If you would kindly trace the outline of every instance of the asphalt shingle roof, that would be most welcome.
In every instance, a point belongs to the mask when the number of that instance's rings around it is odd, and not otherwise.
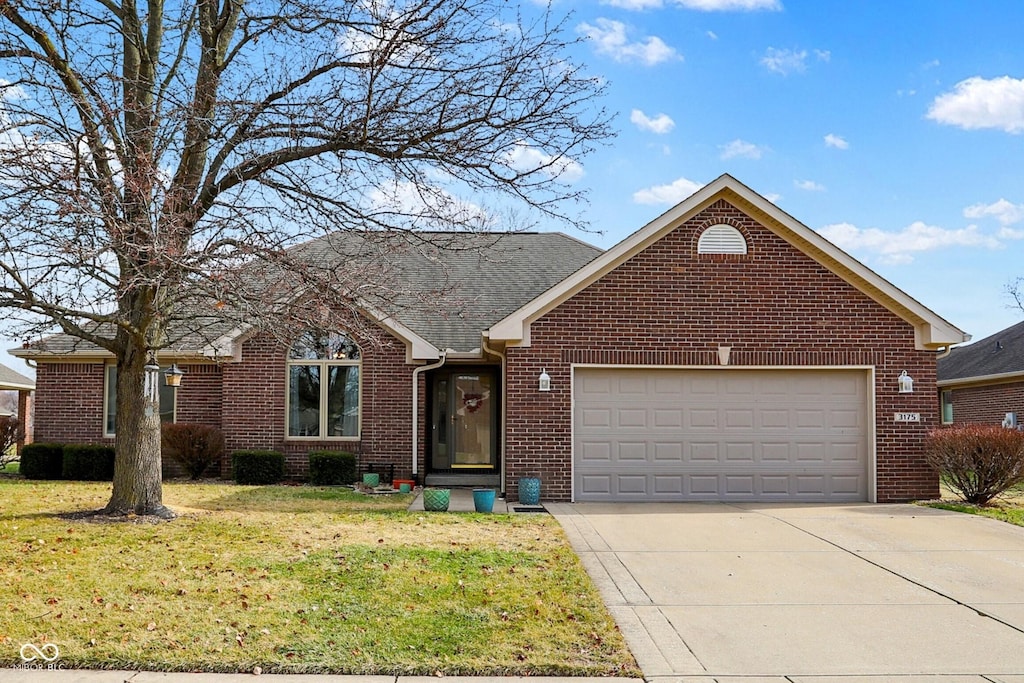
[[[32,379],[13,370],[4,365],[0,364],[0,390],[4,390],[30,388],[34,388],[35,383]]]
[[[341,231],[292,247],[292,256],[367,274],[368,283],[355,294],[366,305],[396,320],[441,350],[472,352],[481,346],[481,332],[575,272],[601,254],[601,250],[565,234],[544,232],[488,233],[369,232]],[[211,319],[201,332],[188,333],[170,348],[181,351],[198,351],[236,326]],[[99,351],[95,345],[69,335],[57,334],[34,343],[32,348],[51,353]]]
[[[956,348],[947,356],[938,360],[937,367],[939,381],[954,380],[1016,372],[1024,372],[1024,321],[974,343]]]

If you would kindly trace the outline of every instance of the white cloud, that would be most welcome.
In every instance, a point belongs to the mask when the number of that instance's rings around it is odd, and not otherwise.
[[[708,30],[706,33],[706,35],[709,39],[714,40],[718,40],[718,36],[714,31]]]
[[[807,191],[821,192],[826,190],[825,186],[811,180],[798,180],[794,182],[794,186],[799,189]]]
[[[787,75],[794,72],[802,72],[806,70],[806,59],[808,55],[807,50],[800,50],[778,49],[773,47],[769,47],[759,62],[770,71],[784,75]]]
[[[1006,76],[988,80],[977,76],[958,82],[953,90],[936,97],[928,110],[927,117],[942,124],[953,125],[969,130],[989,128],[1000,129],[1009,133],[1024,133],[1024,79],[1016,79]]]
[[[844,150],[848,149],[849,145],[848,141],[844,138],[835,134],[829,133],[824,138],[825,145],[828,147]]]
[[[566,183],[573,183],[582,178],[584,174],[583,167],[577,162],[568,158],[557,158],[547,154],[536,148],[531,146],[524,142],[518,142],[514,148],[506,155],[506,161],[511,168],[520,172],[528,172],[539,170],[549,177],[554,178]]]
[[[606,55],[619,62],[639,62],[649,67],[666,61],[682,58],[678,52],[656,36],[648,36],[643,42],[630,42],[627,36],[625,23],[599,17],[594,24],[581,23],[576,30],[592,41],[598,54]]]
[[[630,116],[630,121],[638,127],[639,129],[657,134],[665,134],[671,131],[674,127],[674,121],[667,115],[663,113],[659,113],[653,118],[648,117],[644,112],[638,109],[633,109]]]
[[[814,52],[819,61],[826,62],[830,62],[831,56],[830,51],[826,50],[815,49]]]
[[[963,215],[968,218],[976,219],[988,217],[993,217],[1004,226],[1010,225],[1024,221],[1024,204],[1014,204],[1005,199],[1001,198],[992,204],[977,204],[967,207],[963,211]]]
[[[779,0],[669,0],[674,4],[687,9],[702,11],[735,11],[782,10],[782,5]],[[643,10],[664,7],[664,0],[602,0],[602,4],[629,10]]]
[[[768,149],[740,139],[736,139],[724,145],[719,146],[721,153],[720,158],[724,160],[739,157],[751,159],[760,159],[762,154]]]
[[[781,199],[782,195],[775,193],[768,193],[763,195],[767,200],[775,204]]]
[[[916,221],[899,232],[889,232],[876,228],[861,229],[849,223],[832,224],[819,229],[819,233],[841,248],[848,250],[862,250],[879,254],[883,262],[891,264],[908,263],[913,260],[913,254],[951,247],[979,247],[993,249],[1003,246],[997,238],[981,233],[974,224],[961,229],[946,229]]]
[[[373,209],[385,213],[402,215],[412,219],[425,221],[426,225],[443,229],[452,225],[486,227],[492,223],[491,219],[483,208],[476,204],[461,199],[440,187],[404,181],[396,181],[378,186],[367,197]]]
[[[663,204],[674,205],[685,199],[700,189],[704,185],[683,177],[676,180],[670,184],[650,187],[636,191],[633,195],[633,202],[641,204]]]

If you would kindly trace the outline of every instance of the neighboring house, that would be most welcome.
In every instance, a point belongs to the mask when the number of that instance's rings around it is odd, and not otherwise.
[[[12,369],[0,364],[0,391],[18,391],[18,415],[22,424],[23,436],[17,445],[19,453],[22,446],[26,443],[31,443],[33,434],[32,413],[32,393],[36,386],[32,379],[17,372]],[[0,411],[0,415],[11,415],[6,411]]]
[[[950,354],[940,358],[938,362],[938,383],[942,422],[946,424],[961,423],[977,423],[998,424],[1024,421],[1024,321],[974,343],[953,349]],[[1013,413],[1014,417],[1007,421],[1007,413]]]
[[[304,476],[307,451],[326,448],[355,450],[363,463],[391,463],[397,476],[431,484],[496,486],[515,497],[520,476],[541,477],[543,499],[589,501],[763,500],[768,501],[900,501],[937,496],[939,482],[922,457],[921,440],[939,421],[936,397],[936,353],[969,337],[737,180],[725,174],[605,253],[558,233],[508,234],[486,253],[454,250],[395,262],[411,286],[444,275],[458,287],[459,316],[411,310],[364,325],[340,317],[330,330],[297,332],[291,348],[266,336],[237,333],[214,345],[161,352],[161,364],[176,363],[187,371],[181,387],[164,398],[167,419],[214,424],[224,431],[230,448],[276,448],[285,451],[290,475]],[[12,353],[37,361],[37,440],[102,441],[110,437],[110,356],[57,336]],[[904,372],[915,381],[913,393],[900,393],[897,379]],[[333,239],[362,239],[353,232]]]

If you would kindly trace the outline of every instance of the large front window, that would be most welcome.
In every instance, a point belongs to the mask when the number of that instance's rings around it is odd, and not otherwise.
[[[105,409],[104,434],[108,437],[115,437],[116,427],[117,397],[117,369],[115,365],[109,363],[105,368],[105,381],[106,385],[105,398]],[[166,367],[161,367],[160,371],[159,392],[159,402],[160,418],[162,423],[175,422],[176,398],[176,388],[166,385],[163,378]]]
[[[287,433],[289,437],[325,439],[359,438],[360,349],[348,336],[334,333],[306,332],[294,343],[289,352],[288,363],[288,418]]]

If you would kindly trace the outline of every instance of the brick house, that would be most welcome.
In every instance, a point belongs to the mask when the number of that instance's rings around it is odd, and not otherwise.
[[[290,346],[258,335],[226,335],[218,344],[161,351],[161,363],[175,362],[187,371],[180,388],[166,391],[167,420],[213,424],[224,430],[229,446],[285,450],[290,474],[302,477],[308,450],[334,448],[357,451],[361,461],[393,465],[396,475],[434,485],[493,485],[515,497],[520,476],[540,476],[546,500],[606,501],[753,500],[788,501],[899,501],[937,496],[938,483],[921,456],[921,439],[939,420],[936,397],[936,353],[968,336],[741,183],[725,174],[606,252],[553,232],[501,236],[488,250],[410,256],[401,264],[411,284],[445,276],[458,283],[459,314],[446,317],[409,310],[400,316],[381,316],[366,306],[370,326],[339,320],[332,330],[298,331]],[[112,437],[109,359],[57,336],[12,353],[37,361],[37,440],[102,441]],[[896,379],[905,371],[914,381],[914,392],[900,392]]]
[[[1024,422],[1024,321],[974,343],[953,349],[951,353],[939,359],[937,365],[939,398],[941,419],[944,424],[977,423],[990,424],[1003,424],[1009,413],[1014,413],[1014,422]]]

